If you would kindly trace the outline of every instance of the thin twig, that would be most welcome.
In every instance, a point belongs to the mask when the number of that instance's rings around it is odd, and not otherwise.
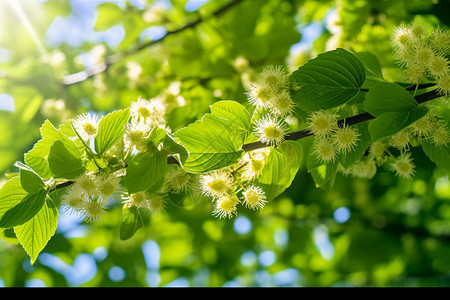
[[[137,46],[136,47],[118,54],[112,55],[106,58],[105,62],[95,65],[93,68],[84,70],[76,73],[65,76],[63,80],[63,85],[70,85],[82,82],[87,79],[108,70],[110,66],[120,61],[124,58],[130,56],[159,43],[166,39],[168,37],[184,31],[191,28],[194,28],[201,23],[207,19],[200,17],[198,19],[184,25],[184,26],[172,31],[167,31],[165,35],[158,39],[147,42]],[[244,0],[231,0],[231,1],[222,6],[212,13],[212,16],[218,16],[222,14],[237,4]]]

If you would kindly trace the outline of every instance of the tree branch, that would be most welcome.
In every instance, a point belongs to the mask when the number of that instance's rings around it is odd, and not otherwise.
[[[105,62],[95,65],[93,68],[84,70],[73,74],[68,75],[63,78],[63,85],[70,85],[82,82],[87,79],[108,70],[110,66],[118,62],[122,59],[137,53],[145,49],[161,42],[169,36],[179,33],[191,28],[194,28],[201,23],[207,19],[200,17],[198,19],[186,24],[184,26],[172,31],[167,31],[165,35],[158,39],[147,42],[137,46],[120,54],[115,54],[110,56],[105,59]],[[244,0],[231,0],[231,1],[222,6],[211,14],[216,17],[224,13],[234,6],[243,1]]]
[[[344,124],[348,125],[352,125],[376,118],[370,114],[366,112],[366,113],[359,114],[354,116],[343,119],[338,120],[338,125],[342,126]],[[438,98],[442,96],[435,90],[434,90],[418,95],[414,97],[416,101],[420,104]],[[313,135],[308,129],[292,132],[285,135],[285,140],[297,140]],[[242,148],[246,152],[270,146],[261,142],[254,142],[247,144],[243,145]]]

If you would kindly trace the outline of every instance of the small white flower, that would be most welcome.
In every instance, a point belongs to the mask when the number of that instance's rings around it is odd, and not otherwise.
[[[149,101],[144,99],[140,97],[137,101],[132,102],[130,105],[130,116],[135,119],[139,120],[143,119],[144,121],[151,116],[152,112],[152,109]]]
[[[283,89],[287,87],[288,79],[288,77],[284,69],[280,66],[269,65],[264,67],[262,72],[260,73],[258,82],[271,88],[275,90],[279,90]]]
[[[162,127],[165,126],[165,120],[166,108],[161,98],[155,98],[150,100],[146,100],[142,98],[138,98],[138,100],[131,103],[130,108],[130,115],[134,121],[142,122],[148,125],[154,126],[158,126]]]
[[[410,178],[414,175],[415,171],[414,169],[415,167],[412,160],[411,155],[411,153],[407,152],[403,152],[395,160],[391,165],[391,169],[396,173],[396,175],[406,178]]]
[[[133,121],[125,126],[124,143],[127,148],[131,147],[139,151],[145,150],[147,146],[145,141],[151,131],[151,127],[144,123],[133,120]]]
[[[411,140],[411,135],[410,131],[406,128],[402,130],[391,136],[390,140],[389,141],[389,145],[399,150],[408,150]]]
[[[257,83],[251,83],[246,93],[250,104],[256,106],[256,108],[260,109],[261,108],[269,108],[271,99],[273,96],[273,90],[269,86]]]
[[[282,120],[278,120],[270,115],[267,115],[255,122],[255,134],[260,142],[271,145],[277,145],[285,140],[285,135],[288,131],[288,127]]]
[[[233,184],[233,180],[231,176],[228,172],[217,170],[219,171],[214,171],[207,174],[200,175],[199,181],[201,190],[204,195],[210,197],[216,198],[221,196],[225,194],[232,189]]]
[[[190,184],[191,179],[191,175],[185,171],[181,168],[177,166],[177,167],[169,169],[166,174],[167,182],[167,188],[175,193],[179,193],[185,191],[186,191]]]
[[[283,117],[291,115],[293,111],[295,106],[293,101],[292,100],[288,91],[287,90],[283,90],[278,92],[272,97],[272,98],[270,102],[270,110],[273,114],[278,116]]]
[[[120,185],[120,178],[117,176],[113,174],[107,174],[109,175],[105,175],[97,176],[95,180],[96,180],[96,184],[98,191],[99,194],[103,200],[106,200],[114,195],[114,194],[118,189]]]
[[[307,119],[307,126],[310,132],[312,132],[314,135],[321,136],[327,135],[337,128],[337,120],[336,116],[330,113],[323,110],[319,110],[311,113]]]
[[[350,170],[351,174],[355,177],[371,179],[372,178],[376,175],[377,170],[376,161],[373,159],[367,159],[360,161],[353,165]]]
[[[84,218],[85,222],[91,223],[92,222],[97,222],[101,220],[103,216],[106,212],[104,205],[101,201],[93,200],[94,199],[90,199],[86,201],[81,213]]]
[[[333,136],[332,135],[333,142],[336,147],[336,150],[343,153],[347,153],[353,150],[359,140],[360,135],[356,127],[344,126],[346,127],[340,127],[335,130]]]
[[[450,75],[444,77],[438,78],[436,82],[437,84],[437,90],[440,95],[450,95]]]
[[[165,209],[165,198],[163,194],[153,193],[152,193],[148,195],[148,201],[147,199],[148,204],[148,208],[152,214],[158,214],[164,211]]]
[[[438,146],[447,146],[447,145],[450,141],[450,135],[447,129],[446,123],[441,122],[437,122],[434,127],[433,130],[428,137],[429,141]]]
[[[90,196],[97,197],[99,193],[95,179],[92,174],[88,173],[84,173],[75,179],[75,183],[74,184],[75,188],[81,191],[87,195],[88,196]]]
[[[127,195],[126,194],[122,196],[124,205],[128,207],[148,208],[148,201],[149,197],[147,193],[143,191],[138,192],[134,193]]]
[[[73,122],[73,124],[76,130],[80,135],[82,139],[86,141],[87,140],[96,136],[98,131],[98,126],[99,120],[97,115],[86,113],[84,113],[76,118]]]
[[[213,214],[214,215],[219,218],[232,218],[237,212],[237,205],[240,201],[236,195],[225,194],[225,195],[220,196],[217,200]]]
[[[379,141],[376,141],[371,144],[369,151],[370,155],[374,158],[381,158],[385,153],[387,149],[385,144],[383,142]]]
[[[324,137],[319,137],[314,140],[313,148],[313,152],[318,160],[325,163],[330,162],[334,162],[336,158],[337,154],[336,149],[332,141],[331,141]]]
[[[253,151],[252,152],[251,154],[247,152],[244,157],[244,159],[242,163],[245,163],[245,166],[243,167],[243,171],[242,175],[245,180],[252,180],[256,178],[262,174],[262,172],[264,165],[266,156],[263,152]]]
[[[435,55],[429,59],[427,66],[429,71],[431,75],[437,79],[442,78],[448,77],[449,75],[449,62],[446,57],[439,55]]]
[[[63,209],[67,210],[73,213],[79,214],[82,210],[85,204],[85,199],[81,190],[74,185],[72,185],[67,188],[66,193],[62,196],[62,200],[61,204]]]
[[[250,208],[254,210],[258,209],[262,209],[267,201],[266,202],[266,197],[263,190],[259,187],[253,185],[249,187],[243,192],[244,199],[243,197],[243,202],[246,206],[246,207]]]

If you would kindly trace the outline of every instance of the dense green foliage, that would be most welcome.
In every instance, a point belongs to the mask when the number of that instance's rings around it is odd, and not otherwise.
[[[158,286],[177,285],[200,286],[405,286],[448,286],[450,268],[448,236],[450,231],[449,136],[449,81],[450,35],[446,29],[450,4],[446,1],[316,1],[258,0],[208,1],[193,9],[197,1],[49,1],[0,3],[0,43],[1,133],[0,169],[4,175],[0,191],[0,283],[9,286]]]

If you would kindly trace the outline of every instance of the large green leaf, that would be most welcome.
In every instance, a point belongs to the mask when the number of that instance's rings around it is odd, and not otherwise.
[[[28,153],[26,153],[24,158],[26,165],[32,169],[44,179],[48,179],[53,176],[52,172],[49,167],[47,159],[51,148],[53,146],[54,142],[58,140],[62,142],[69,151],[76,154],[78,150],[76,145],[68,138],[64,135],[57,129],[53,125],[50,121],[46,120],[41,127],[40,131],[42,139],[38,141]]]
[[[95,143],[95,149],[98,154],[102,154],[108,150],[121,139],[125,132],[125,126],[129,119],[130,114],[129,112],[129,108],[125,109],[112,112],[105,116],[100,120],[98,127],[98,132],[95,138],[94,145]]]
[[[364,102],[364,107],[367,112],[374,116],[378,116],[386,112],[397,112],[402,113],[406,112],[411,111],[418,108],[418,104],[414,97],[403,88],[398,85],[394,83],[386,82],[381,82],[371,87],[369,91],[366,95],[366,99]]]
[[[15,162],[15,166],[19,168],[19,174],[21,182],[21,184],[25,191],[29,193],[33,193],[45,188],[45,184],[41,177],[33,170],[29,167],[20,162]]]
[[[234,101],[221,101],[211,105],[211,114],[205,114],[202,119],[186,127],[181,129],[174,133],[174,137],[188,150],[189,156],[184,164],[184,168],[190,172],[200,173],[219,169],[235,163],[239,161],[243,154],[242,146],[250,130],[251,122],[251,117],[245,107]]]
[[[386,112],[381,114],[374,119],[370,121],[368,128],[373,142],[383,138],[390,136],[405,128],[414,122],[426,115],[429,110],[425,107],[421,107],[412,111],[396,112]]]
[[[31,259],[31,265],[35,262],[39,253],[42,251],[50,239],[54,234],[56,230],[58,218],[58,210],[51,198],[47,196],[44,204],[34,217],[25,223],[21,225],[14,227],[14,231],[19,241]]]
[[[164,151],[158,151],[153,153],[145,152],[139,153],[134,156],[128,164],[126,176],[126,183],[129,194],[141,191],[145,191],[149,190],[154,191],[158,190],[163,185],[167,163],[167,153]]]
[[[72,179],[77,177],[82,174],[85,170],[78,150],[76,147],[76,151],[70,151],[62,141],[58,140],[50,147],[50,152],[48,156],[48,163],[52,172],[57,178]]]
[[[317,56],[291,74],[290,79],[290,91],[292,99],[297,103],[300,108],[305,111],[313,111],[332,108],[343,104],[350,100],[358,93],[366,78],[366,72],[364,66],[355,55],[343,49],[339,48],[338,49],[326,52]]]
[[[257,180],[258,184],[264,189],[267,198],[270,200],[281,194],[285,189],[289,187],[294,179],[301,164],[303,153],[300,143],[295,141],[285,141],[276,148],[272,150],[266,159],[261,176]]]
[[[47,193],[43,188],[34,193],[29,193],[22,188],[21,182],[21,178],[18,176],[7,181],[0,190],[0,228],[6,228],[13,227],[24,223],[34,217],[44,204]]]

